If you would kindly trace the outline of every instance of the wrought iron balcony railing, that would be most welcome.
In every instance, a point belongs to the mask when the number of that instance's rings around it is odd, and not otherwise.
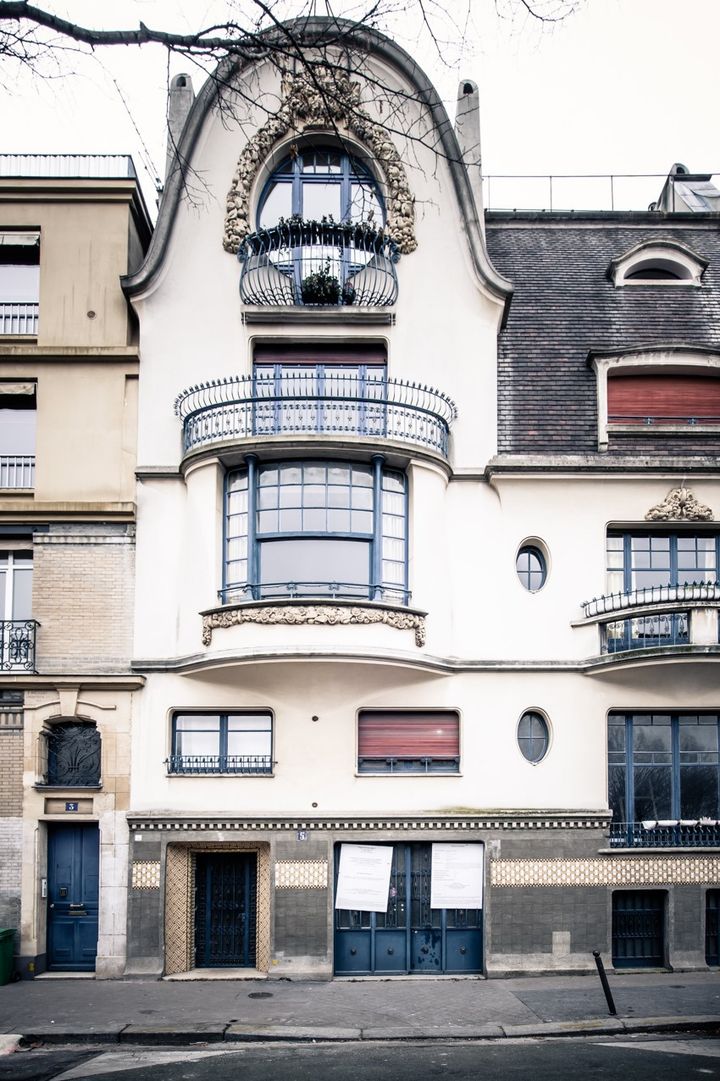
[[[0,489],[32,489],[34,485],[35,456],[29,455],[0,455]]]
[[[320,582],[314,581],[289,581],[281,582],[250,584],[229,584],[217,593],[222,604],[240,603],[248,600],[293,599],[356,600],[360,599],[386,602],[390,604],[409,605],[411,596],[411,592],[400,587],[391,587],[368,583],[352,583],[333,581]]]
[[[673,612],[669,613],[647,615],[604,624],[602,628],[602,653],[612,653],[627,650],[676,646],[690,644],[690,618],[688,612]]]
[[[398,287],[395,266],[400,257],[396,244],[366,223],[339,223],[296,220],[292,219],[249,235],[242,244],[237,255],[241,264],[240,295],[244,304],[323,306],[353,305],[363,307],[393,305],[397,299]]]
[[[716,821],[694,820],[696,821],[650,822],[612,822],[610,826],[609,842],[611,847],[720,847],[720,822]]]
[[[37,335],[38,329],[39,303],[35,302],[0,302],[0,335]]]
[[[358,773],[459,773],[459,756],[423,756],[411,757],[361,756],[358,761]]]
[[[708,581],[673,585],[659,585],[623,592],[617,592],[595,598],[582,604],[585,617],[589,618],[626,609],[678,603],[713,601],[720,601],[720,582]]]
[[[271,756],[203,755],[170,755],[166,761],[169,774],[242,774],[247,775],[272,774],[272,761]]]
[[[336,436],[358,436],[377,441],[398,441],[428,448],[447,457],[450,425],[457,415],[455,404],[444,394],[428,387],[396,379],[382,379],[364,384],[356,374],[326,376],[321,384],[314,370],[310,372],[288,373],[266,382],[251,376],[222,379],[192,387],[180,394],[175,403],[175,412],[183,421],[183,446],[186,453],[197,448],[227,441],[290,434]]]
[[[34,619],[20,620],[0,621],[0,671],[11,672],[35,672],[36,640],[36,630],[39,625]]]

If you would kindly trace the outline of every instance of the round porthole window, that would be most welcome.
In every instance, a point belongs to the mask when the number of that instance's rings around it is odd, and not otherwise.
[[[547,566],[545,558],[540,548],[534,545],[524,545],[519,550],[516,559],[516,571],[519,579],[524,588],[532,592],[540,590],[545,583],[547,575]]]
[[[549,744],[549,731],[547,721],[540,713],[533,711],[527,711],[522,716],[518,724],[517,738],[520,749],[523,755],[529,762],[536,763],[540,762],[547,752]]]

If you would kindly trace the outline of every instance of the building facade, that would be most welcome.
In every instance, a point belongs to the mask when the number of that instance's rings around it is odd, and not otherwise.
[[[655,207],[645,213],[503,213],[483,211],[477,87],[461,82],[454,123],[410,57],[381,35],[346,36],[341,57],[326,20],[303,23],[314,77],[260,60],[227,65],[194,96],[189,76],[176,76],[170,89],[168,175],[156,226],[143,261],[119,253],[107,283],[129,339],[96,341],[91,395],[99,402],[110,373],[137,376],[137,437],[128,411],[110,450],[116,487],[64,487],[65,499],[103,499],[84,512],[45,517],[31,535],[38,565],[47,557],[52,596],[33,583],[39,676],[7,677],[5,739],[25,717],[25,797],[14,830],[25,830],[22,955],[45,958],[42,882],[47,834],[72,822],[101,829],[99,975],[168,976],[219,968],[271,977],[499,975],[590,970],[596,949],[617,967],[699,968],[718,964],[719,841],[720,371],[717,190],[704,178],[675,165]],[[51,788],[32,755],[79,725],[103,755],[102,788]],[[97,598],[96,627],[67,621],[79,588]],[[104,573],[117,591],[117,608],[106,611]],[[34,377],[30,366],[7,374],[21,386]],[[22,574],[25,548],[8,546]]]
[[[147,260],[124,284],[142,330],[138,456],[138,533],[134,668],[145,680],[133,717],[127,973],[167,974],[239,966],[274,976],[495,974],[588,969],[598,948],[617,964],[704,967],[713,954],[718,882],[718,452],[717,226],[713,207],[669,207],[635,215],[482,215],[477,87],[461,83],[454,126],[405,53],[380,36],[372,40],[366,77],[320,68],[318,85],[263,63],[226,71],[223,83],[255,88],[221,111],[212,81],[194,99],[184,75],[171,88],[171,109],[179,144]],[[378,86],[396,88],[406,105],[398,131],[385,128]],[[185,197],[179,160],[210,192],[201,213]],[[697,180],[678,167],[667,186],[697,193]],[[268,94],[280,105],[270,119],[259,104]]]
[[[49,970],[94,971],[103,976],[120,975],[124,969],[131,694],[140,683],[131,670],[138,353],[137,327],[120,286],[120,276],[140,263],[152,230],[129,157],[1,156],[0,171],[0,595],[3,605],[0,645],[1,868],[0,923],[18,930],[18,971],[27,976]]]

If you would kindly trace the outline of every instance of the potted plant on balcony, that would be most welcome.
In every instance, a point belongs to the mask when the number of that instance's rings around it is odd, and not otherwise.
[[[301,293],[303,304],[328,305],[337,305],[340,301],[342,290],[337,276],[332,273],[329,258],[318,270],[306,276],[301,283]]]

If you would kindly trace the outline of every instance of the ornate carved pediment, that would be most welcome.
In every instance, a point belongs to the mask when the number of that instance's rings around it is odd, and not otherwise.
[[[712,521],[714,517],[712,510],[707,506],[699,502],[689,488],[679,487],[670,491],[664,501],[651,508],[645,515],[645,519],[649,521]]]
[[[253,229],[250,222],[250,192],[257,173],[278,142],[290,133],[301,135],[305,129],[345,130],[357,137],[379,163],[385,176],[387,217],[385,232],[397,245],[401,253],[406,254],[416,250],[414,200],[410,190],[405,169],[395,146],[382,126],[374,121],[360,103],[360,85],[335,69],[318,67],[313,69],[313,81],[305,73],[284,75],[282,82],[282,102],[279,109],[249,140],[240,156],[227,199],[223,244],[226,251],[237,253],[241,242]]]
[[[211,645],[213,629],[225,628],[246,623],[273,625],[323,625],[384,624],[402,630],[414,630],[416,646],[421,647],[425,644],[425,617],[419,614],[391,608],[315,604],[311,605],[277,605],[257,607],[242,607],[208,613],[203,616],[203,645]]]

